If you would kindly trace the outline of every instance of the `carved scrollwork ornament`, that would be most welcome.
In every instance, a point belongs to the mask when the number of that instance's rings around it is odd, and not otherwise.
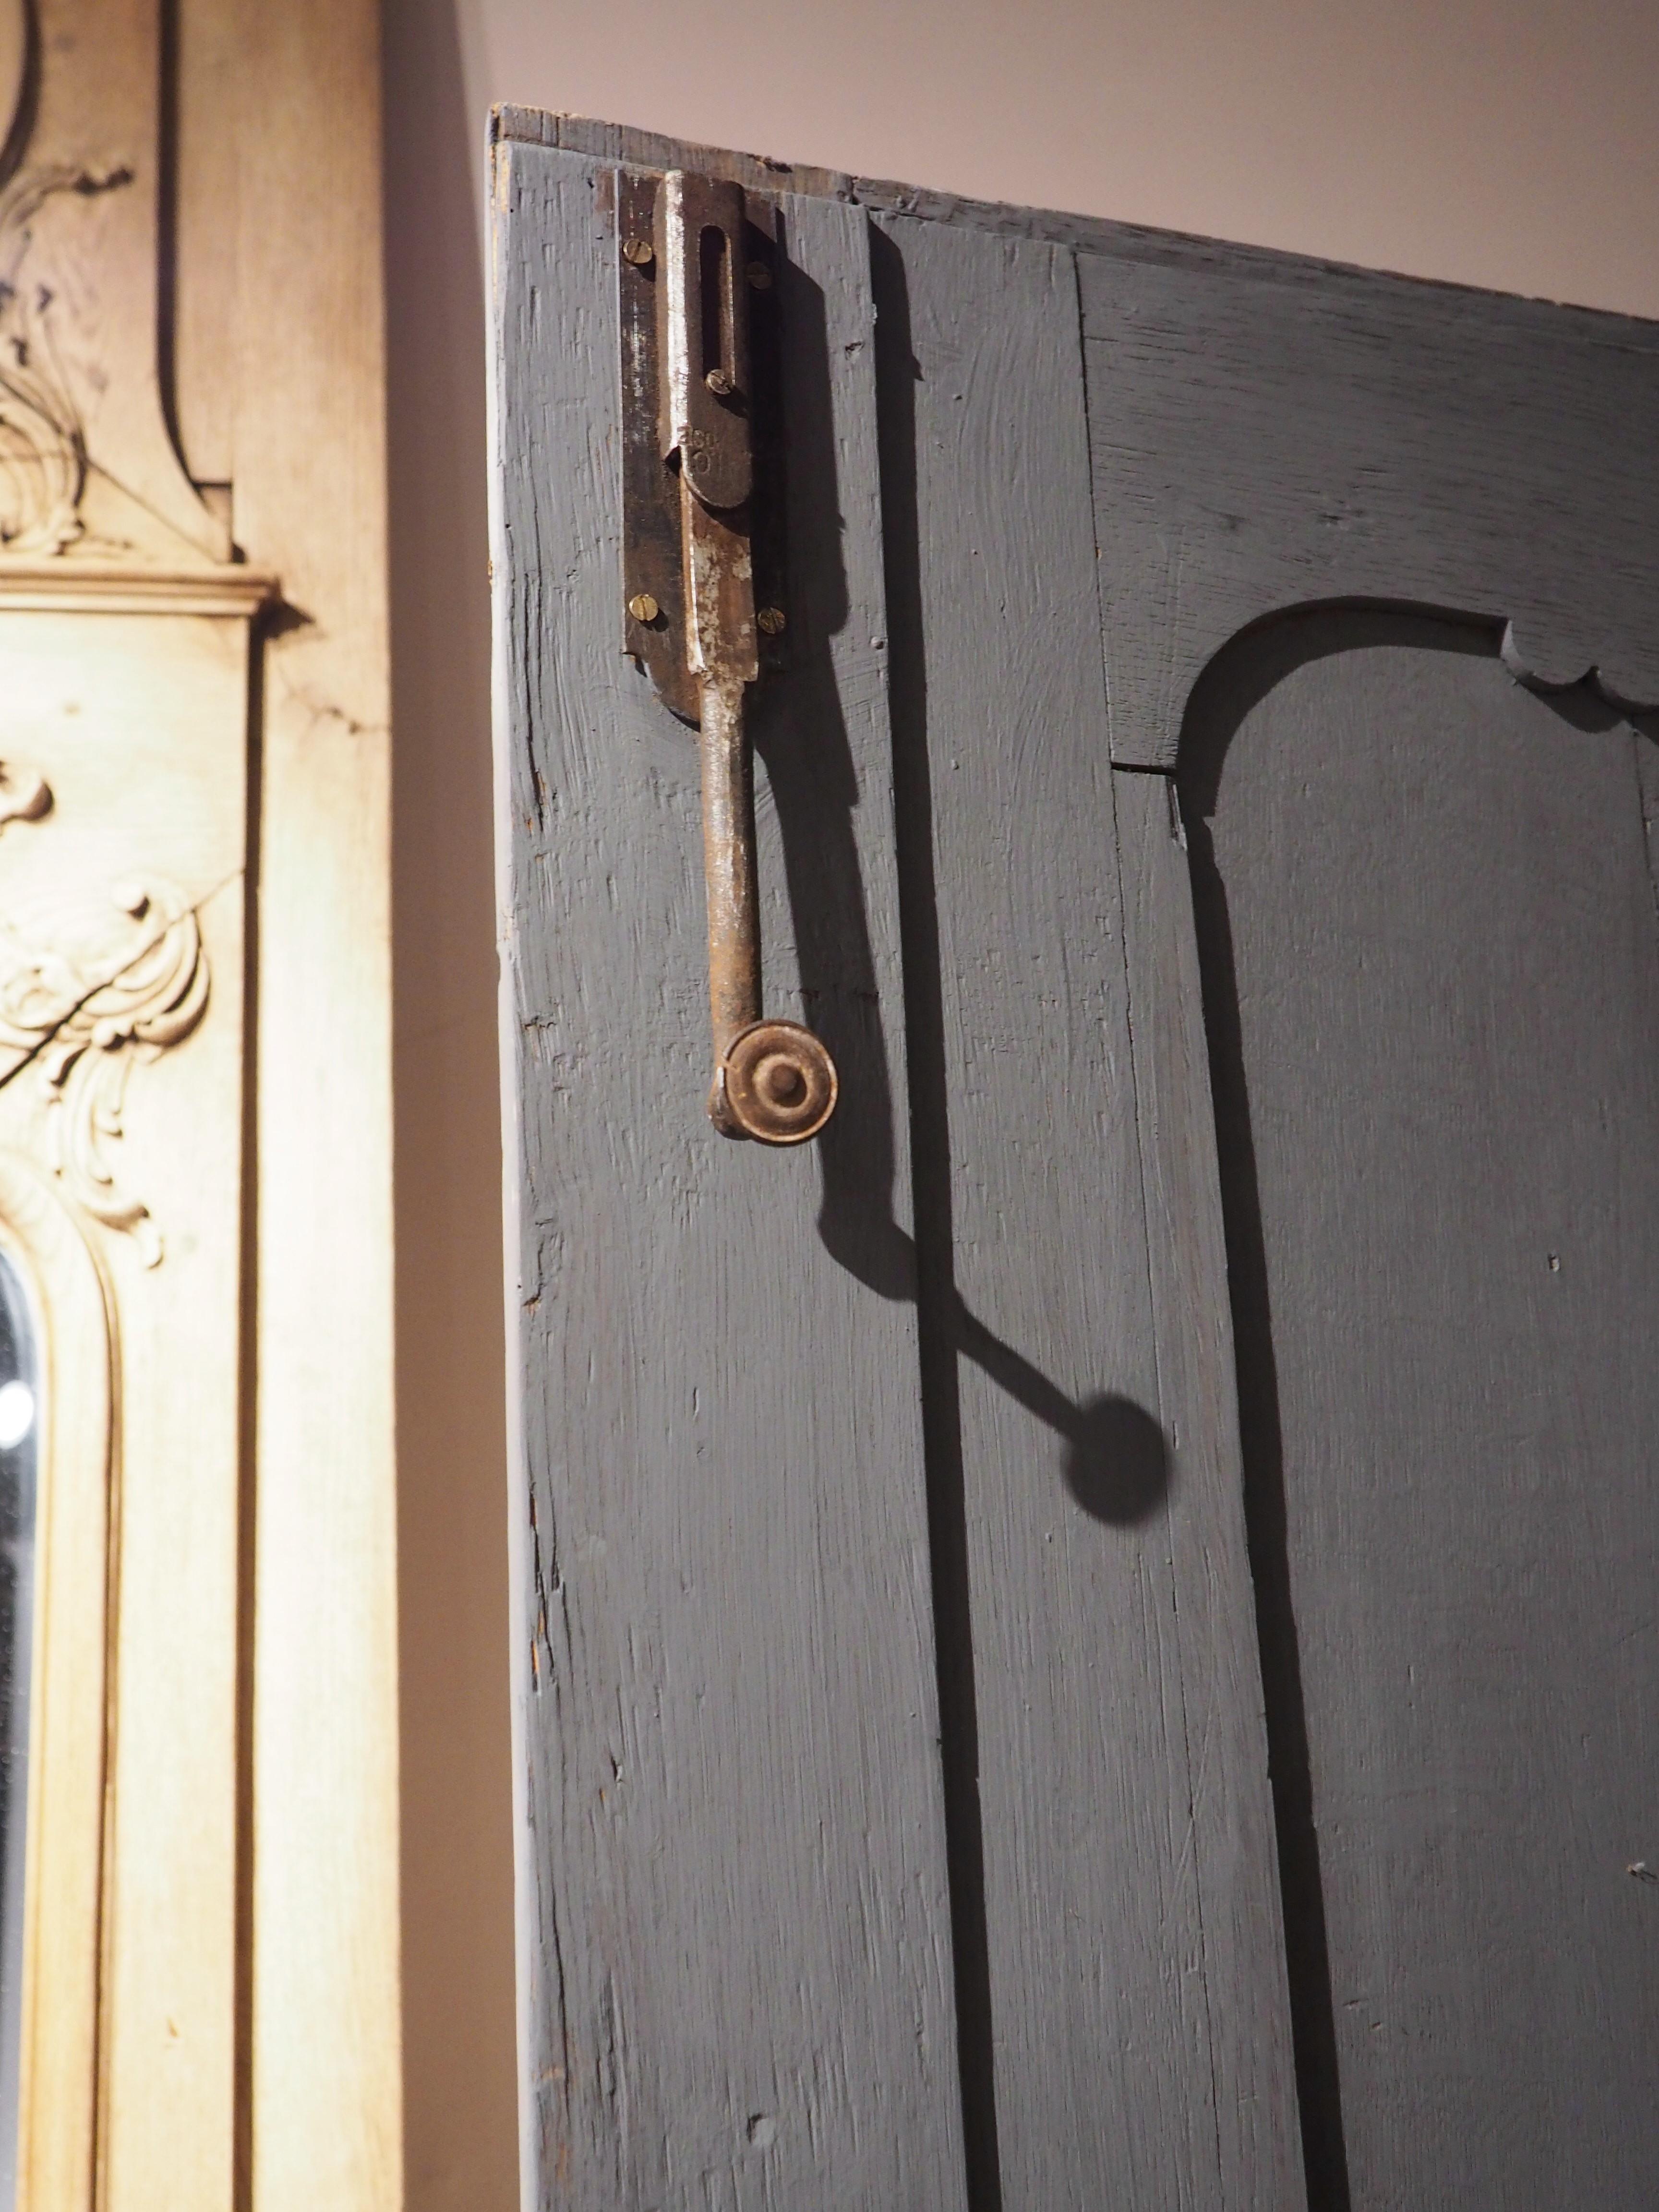
[[[134,879],[113,885],[113,902],[133,927],[125,941],[99,961],[76,960],[51,947],[31,946],[0,928],[0,1090],[27,1069],[34,1070],[47,1111],[49,1164],[85,1212],[108,1229],[132,1236],[147,1267],[160,1264],[162,1241],[145,1201],[118,1182],[106,1149],[122,1138],[127,1086],[134,1062],[154,1061],[194,1031],[208,1006],[210,972],[196,913],[177,888],[158,878]],[[0,763],[0,835],[12,820],[39,821],[51,810],[53,796],[44,777],[21,763]]]
[[[134,1060],[154,1060],[189,1036],[200,1022],[209,1000],[209,973],[196,915],[170,886],[128,884],[116,887],[117,902],[151,932],[146,941],[119,970],[90,991],[57,1030],[41,1060],[41,1072],[52,1120],[52,1163],[83,1209],[108,1228],[132,1234],[147,1267],[159,1264],[164,1248],[145,1201],[119,1186],[105,1155],[104,1145],[121,1139],[127,1081]]]
[[[81,508],[89,469],[86,431],[58,328],[59,288],[34,265],[37,219],[52,201],[66,194],[85,199],[131,184],[131,172],[119,167],[103,173],[59,163],[24,172],[0,193],[0,547],[13,555],[58,556],[82,538],[86,528]]]

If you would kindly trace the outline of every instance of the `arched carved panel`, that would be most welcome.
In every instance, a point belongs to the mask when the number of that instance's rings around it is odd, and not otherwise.
[[[1187,714],[1180,779],[1213,1083],[1244,1459],[1310,2188],[1317,2202],[1397,2203],[1432,2171],[1451,2201],[1645,2202],[1659,2179],[1659,2145],[1640,2056],[1659,2031],[1636,1883],[1659,1778],[1641,1717],[1659,1686],[1650,1625],[1659,1401],[1639,1322],[1659,1290],[1659,950],[1641,797],[1650,744],[1586,686],[1548,701],[1515,686],[1500,663],[1498,625],[1337,609],[1255,628],[1211,664]]]
[[[1204,666],[1235,635],[1273,614],[1341,600],[1455,610],[1504,627],[1510,672],[1545,690],[1592,678],[1608,701],[1634,708],[1659,703],[1659,634],[1651,584],[1659,557],[1659,447],[1629,437],[1628,425],[1659,414],[1659,331],[1633,320],[1217,247],[1170,240],[1166,248],[1079,254],[1113,760],[1119,765],[1170,768],[1188,695]]]

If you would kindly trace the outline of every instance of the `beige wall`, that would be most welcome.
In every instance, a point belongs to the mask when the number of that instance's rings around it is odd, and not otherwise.
[[[941,0],[386,0],[388,248],[392,483],[405,1990],[409,2201],[416,2212],[503,2212],[516,2201],[500,1262],[488,723],[483,303],[477,250],[483,118],[493,100],[542,104],[722,143],[993,197],[1122,217],[1659,317],[1659,6],[1653,0],[1030,0],[1024,8],[948,7]]]
[[[1659,316],[1659,9],[1651,0],[776,0],[762,9],[732,0],[636,0],[634,5],[548,5],[548,0],[459,0],[466,100],[475,117],[501,99],[604,117],[701,140],[974,194],[1182,228],[1430,276]]]

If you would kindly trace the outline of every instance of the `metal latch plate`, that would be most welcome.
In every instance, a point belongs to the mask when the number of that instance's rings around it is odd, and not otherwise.
[[[650,173],[618,170],[616,186],[623,422],[623,647],[645,667],[660,696],[684,720],[696,723],[700,691],[687,654],[680,488],[677,471],[664,463],[659,430],[661,376],[657,203],[662,179]],[[741,518],[749,534],[757,606],[787,608],[783,520],[784,457],[781,432],[779,296],[781,262],[779,213],[773,204],[749,194],[743,270],[748,289],[750,424],[755,487]],[[787,633],[763,633],[759,641],[762,672],[784,664]],[[631,611],[637,605],[655,605],[648,620]]]

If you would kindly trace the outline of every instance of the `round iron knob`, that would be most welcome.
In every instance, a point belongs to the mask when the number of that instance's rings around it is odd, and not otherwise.
[[[830,1120],[838,1097],[838,1079],[832,1059],[819,1038],[801,1025],[788,1021],[763,1019],[742,1030],[727,1048],[721,1068],[726,1103],[732,1121],[748,1136],[771,1145],[795,1145],[816,1136]]]

